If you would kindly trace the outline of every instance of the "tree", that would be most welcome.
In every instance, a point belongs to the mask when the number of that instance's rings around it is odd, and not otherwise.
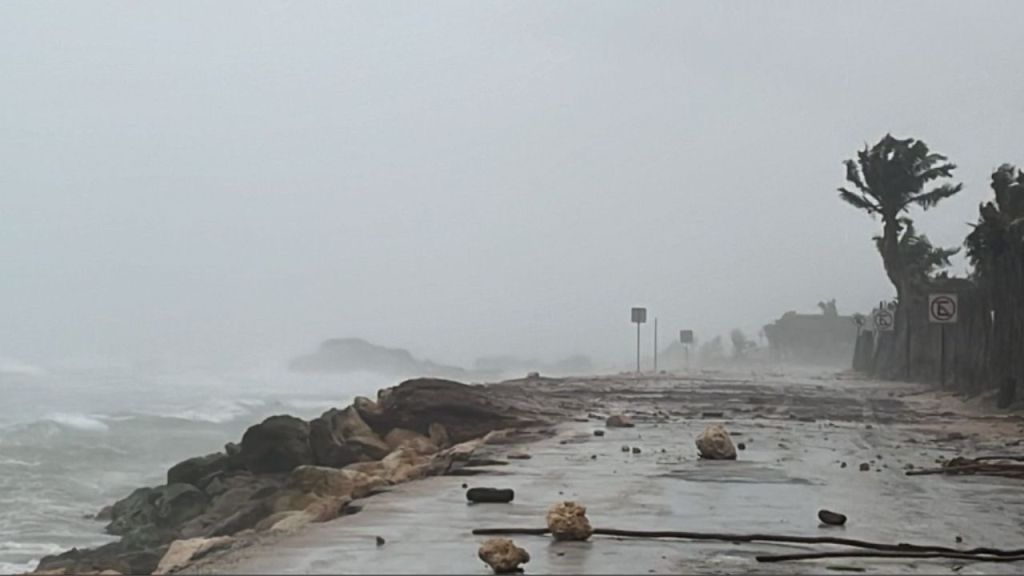
[[[934,279],[939,271],[949,266],[951,257],[959,252],[959,248],[947,248],[935,247],[925,234],[917,234],[913,222],[908,219],[902,219],[903,230],[898,243],[898,252],[908,280],[912,282]],[[879,252],[884,255],[884,237],[875,235],[874,239]]]
[[[943,155],[931,152],[924,142],[912,138],[898,139],[888,134],[876,144],[857,152],[857,159],[845,160],[846,179],[855,189],[839,188],[840,198],[855,207],[881,218],[883,226],[879,247],[886,272],[899,296],[903,294],[906,283],[911,279],[900,249],[901,234],[909,220],[902,215],[915,205],[927,210],[943,200],[956,194],[962,189],[962,184],[943,183],[925,191],[925,187],[934,181],[951,177],[955,166]]]
[[[733,348],[733,356],[736,358],[742,358],[746,350],[755,346],[757,344],[749,340],[742,330],[736,328],[729,333]]]
[[[992,185],[996,201],[983,203],[979,209],[979,219],[965,240],[967,255],[973,267],[973,276],[988,297],[988,306],[992,313],[992,348],[987,366],[1005,387],[1003,403],[1011,401],[1017,383],[1024,381],[1024,356],[1020,352],[1021,343],[1024,339],[1024,174],[1012,165],[1004,164],[992,174]]]

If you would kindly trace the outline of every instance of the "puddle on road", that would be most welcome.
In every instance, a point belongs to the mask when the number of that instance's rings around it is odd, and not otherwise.
[[[823,485],[823,483],[814,481],[804,478],[788,476],[784,471],[773,468],[759,466],[727,469],[714,466],[683,469],[676,469],[657,476],[693,482],[761,484]]]

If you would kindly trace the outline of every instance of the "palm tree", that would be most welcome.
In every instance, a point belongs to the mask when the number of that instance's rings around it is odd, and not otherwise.
[[[926,235],[918,234],[912,221],[908,219],[900,219],[903,230],[898,242],[898,250],[901,263],[905,270],[907,279],[913,282],[935,279],[937,274],[940,270],[949,266],[951,257],[960,252],[959,248],[947,248],[935,247]],[[875,235],[874,240],[879,251],[884,256],[884,237]]]
[[[924,142],[911,138],[900,140],[888,134],[873,146],[865,148],[857,153],[857,159],[845,160],[846,179],[856,189],[839,188],[840,198],[872,216],[880,216],[883,223],[883,231],[879,245],[885,269],[899,296],[903,294],[906,283],[912,279],[902,257],[900,246],[901,233],[909,220],[902,216],[913,204],[926,210],[961,191],[962,184],[943,183],[925,192],[926,185],[935,180],[952,177],[955,166],[943,155],[931,152]]]
[[[992,314],[992,347],[986,364],[1002,385],[1007,385],[1003,394],[1010,394],[1003,401],[1011,401],[1018,382],[1024,381],[1024,356],[1020,352],[1021,343],[1024,339],[1024,174],[1012,165],[1004,164],[992,174],[992,187],[995,193],[995,201],[982,204],[979,209],[979,219],[965,240],[968,257],[973,266],[973,276],[985,292]]]

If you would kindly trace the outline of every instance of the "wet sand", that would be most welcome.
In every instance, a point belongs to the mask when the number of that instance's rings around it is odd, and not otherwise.
[[[185,573],[263,573],[486,574],[490,571],[475,555],[484,537],[471,535],[471,529],[489,527],[543,527],[546,508],[563,499],[586,504],[592,525],[604,528],[836,536],[894,543],[1017,548],[1024,544],[1024,526],[1017,521],[1024,509],[1024,486],[1017,480],[975,476],[905,476],[904,466],[935,467],[940,457],[1024,454],[1024,448],[1006,445],[1021,437],[1021,417],[996,414],[913,384],[871,382],[824,372],[817,374],[710,374],[636,379],[621,377],[502,383],[578,410],[581,421],[560,424],[554,437],[529,444],[488,446],[486,455],[503,461],[510,452],[527,452],[532,458],[484,468],[480,475],[435,477],[393,487],[392,491],[360,501],[362,512],[326,523],[306,526],[293,533],[256,535],[247,545],[200,560]],[[818,573],[854,567],[869,573],[1018,573],[1021,565],[944,560],[839,559],[763,564],[754,559],[755,554],[839,550],[831,546],[594,537],[587,543],[557,543],[543,536],[514,536],[514,541],[532,554],[526,573],[594,574],[631,573]],[[722,422],[746,448],[733,463],[698,460],[693,438],[711,422]],[[513,504],[467,504],[462,484],[515,489]],[[592,431],[605,428],[602,416],[621,411],[633,415],[635,428],[609,428],[601,438]],[[820,527],[815,513],[824,507],[850,516],[845,527]],[[622,446],[640,447],[641,453],[622,452]],[[870,463],[870,471],[859,471],[862,462]]]

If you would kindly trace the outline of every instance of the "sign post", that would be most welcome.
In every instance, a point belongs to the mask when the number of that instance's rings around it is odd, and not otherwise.
[[[885,308],[879,308],[873,312],[872,317],[874,325],[877,331],[893,331],[895,326],[895,317],[892,311]]]
[[[631,319],[633,323],[636,323],[637,327],[637,342],[636,371],[638,375],[641,371],[640,364],[641,324],[646,322],[647,311],[646,308],[638,307],[631,308]]]
[[[685,366],[688,371],[690,367],[690,347],[694,341],[694,335],[692,330],[680,330],[679,336],[681,345],[683,345],[685,353]]]
[[[654,319],[654,334],[653,351],[653,355],[654,373],[657,374],[658,372],[658,320],[656,316]]]
[[[945,389],[946,377],[945,330],[946,324],[955,324],[958,319],[958,295],[954,293],[938,293],[929,295],[928,305],[929,321],[940,325],[940,386]]]

